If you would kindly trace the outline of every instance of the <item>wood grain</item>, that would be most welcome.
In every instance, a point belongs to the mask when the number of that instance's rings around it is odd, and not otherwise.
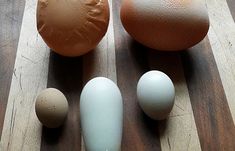
[[[63,151],[67,150],[71,151],[76,150],[80,150],[81,142],[80,124],[79,109],[79,100],[80,94],[82,87],[82,57],[73,58],[63,57],[51,52],[50,57],[49,69],[48,76],[48,82],[47,87],[51,87],[56,88],[63,92],[67,99],[69,104],[69,110],[67,118],[63,126],[59,128],[55,129],[49,129],[43,126],[42,134],[41,151],[52,151],[54,150],[59,151]]]
[[[120,22],[119,14],[120,4],[120,0],[115,0],[117,1],[113,1],[114,21],[114,32],[116,45],[116,62],[118,85],[122,93],[124,104],[124,125],[122,151],[156,151],[161,150],[160,146],[158,130],[158,123],[149,119],[149,118],[145,116],[139,107],[137,103],[136,96],[136,88],[137,82],[139,78],[144,72],[148,70],[147,55],[145,52],[139,51],[136,48],[136,46],[131,39],[124,30]]]
[[[69,103],[69,110],[68,117],[64,125],[58,129],[52,130],[45,128],[43,130],[41,150],[55,150],[60,151],[67,150],[85,150],[84,143],[81,138],[80,126],[79,109],[79,99],[82,88],[86,83],[89,79],[99,76],[103,76],[109,78],[115,82],[116,82],[115,52],[114,38],[113,33],[113,25],[112,12],[110,14],[110,21],[107,33],[99,44],[94,50],[82,57],[74,58],[70,58],[62,57],[53,53],[51,53],[49,69],[48,83],[48,87],[53,87],[57,88],[63,92],[67,96]],[[112,1],[110,1],[110,9],[112,10]]]
[[[191,101],[194,113],[194,115],[197,127],[202,150],[207,151],[235,151],[235,129],[232,118],[219,74],[208,39],[206,37],[201,43],[190,49],[182,53],[183,64],[184,66],[186,79],[189,91]]]
[[[23,0],[14,0],[10,1],[0,1],[0,137],[1,135],[6,107],[9,93],[13,70],[14,66],[17,47],[22,19],[25,1]]]
[[[230,10],[232,16],[235,21],[235,1],[233,0],[227,0],[227,3]]]
[[[235,55],[234,50],[235,52],[235,24],[231,15],[229,9],[227,5],[226,0],[215,1],[211,1],[207,0],[207,6],[210,18],[211,25],[208,34],[212,49],[216,62],[220,75],[223,85],[227,99],[230,110],[232,114],[233,120],[235,120],[235,100],[234,102],[235,94],[235,67],[234,69],[235,64],[235,60],[234,59]]]
[[[181,62],[180,53],[163,52],[159,52],[155,50],[152,50],[142,47],[142,51],[148,51],[150,70],[158,70],[162,71],[168,75],[172,80],[174,84],[176,96],[175,97],[175,103],[173,108],[167,120],[164,121],[159,124],[160,137],[161,147],[163,151],[170,151],[168,150],[177,151],[200,151],[201,149],[198,135],[194,117],[188,91],[183,69]],[[141,50],[141,46],[137,46],[140,48]]]
[[[3,150],[13,151],[24,150],[39,150],[40,148],[41,125],[38,120],[36,116],[34,108],[35,98],[40,91],[46,87],[47,79],[49,50],[37,33],[36,26],[35,18],[35,14],[36,0],[27,0],[25,5],[25,9],[22,23],[22,27],[20,36],[19,41],[13,75],[5,117],[4,124],[2,132],[1,143]]]
[[[120,23],[116,27],[115,38],[119,40],[116,46],[117,59],[118,83],[123,91],[123,95],[125,99],[126,115],[126,121],[125,126],[128,130],[124,131],[124,150],[162,150],[166,151],[171,150],[186,150],[193,150],[197,151],[201,150],[198,136],[191,105],[186,83],[184,77],[183,70],[179,54],[160,53],[155,50],[151,50],[139,44],[131,39],[123,29]],[[168,120],[160,122],[152,121],[145,116],[140,109],[137,103],[136,96],[136,85],[139,78],[142,74],[150,69],[154,69],[164,71],[172,77],[175,84],[176,92],[176,96],[175,105],[171,114]],[[116,19],[119,20],[119,15]],[[142,118],[135,118],[137,117],[144,117]]]
[[[92,78],[100,76],[105,77],[110,79],[116,83],[117,81],[116,70],[116,66],[115,47],[114,35],[113,18],[113,0],[109,0],[110,17],[108,29],[106,34],[101,41],[97,47],[91,52],[87,54],[83,57],[83,83],[84,85]],[[82,139],[81,151],[85,151],[85,146],[83,141]]]
[[[109,24],[108,29],[106,34],[96,48],[92,51],[84,56],[83,57],[83,61],[84,75],[83,73],[84,80],[84,84],[89,80],[92,78],[99,76],[103,76],[109,78],[115,82],[116,84],[117,79],[116,75],[116,71],[115,48],[114,34],[113,21],[112,0],[109,0],[110,16]]]
[[[0,1],[0,110],[0,131],[2,130],[0,146],[1,151],[10,150],[14,151],[23,150],[27,151],[48,150],[79,150],[86,151],[81,136],[79,113],[79,99],[82,88],[88,80],[97,76],[105,76],[117,83],[121,90],[124,101],[124,125],[122,151],[171,151],[197,150],[210,151],[235,151],[235,128],[234,124],[235,114],[235,71],[234,66],[235,36],[235,0],[205,0],[209,13],[211,26],[207,38],[194,47],[179,53],[168,53],[158,52],[149,49],[136,42],[126,33],[121,24],[119,14],[121,0],[109,0],[110,8],[110,23],[107,33],[95,50],[82,57],[72,58],[65,58],[50,52],[48,48],[37,33],[35,20],[36,0],[26,0],[26,4],[23,0]],[[175,85],[176,91],[176,101],[172,112],[167,120],[159,122],[153,121],[144,114],[139,107],[136,97],[136,84],[142,74],[152,69],[162,70],[171,77]],[[70,109],[65,124],[57,129],[49,129],[42,127],[35,115],[34,106],[35,96],[45,87],[54,87],[60,89],[67,97]],[[18,40],[20,34],[18,49],[16,49]],[[23,20],[21,19],[25,5]],[[21,20],[22,28],[20,33]]]

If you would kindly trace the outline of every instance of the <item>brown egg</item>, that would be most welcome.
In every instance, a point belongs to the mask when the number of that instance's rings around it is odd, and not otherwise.
[[[66,98],[62,92],[54,88],[49,88],[44,90],[37,96],[36,100],[35,107],[36,114],[40,122],[45,126],[49,128],[54,128],[58,127],[63,124],[64,121],[67,115],[68,109],[68,103]]]
[[[209,27],[209,20],[207,11],[205,7],[204,1],[200,0],[136,0],[123,0],[121,8],[121,20],[124,27],[129,34],[137,41],[148,47],[155,49],[162,50],[168,50],[170,51],[187,49],[187,48],[191,47],[201,41],[206,35],[208,31]]]
[[[106,33],[109,21],[109,9],[108,0],[38,0],[37,11],[37,17],[36,15],[37,23],[37,27],[38,31],[43,39],[50,48],[57,53],[64,56],[70,56],[70,57],[82,55],[95,48],[105,34]]]

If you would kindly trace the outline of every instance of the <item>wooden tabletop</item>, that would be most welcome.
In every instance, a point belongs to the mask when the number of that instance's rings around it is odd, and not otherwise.
[[[122,93],[124,104],[124,124],[122,146],[122,151],[223,151],[235,151],[235,43],[235,0],[205,0],[210,19],[210,29],[206,38],[194,47],[181,52],[161,52],[147,48],[134,41],[125,31],[121,24],[119,14],[121,0],[109,0],[111,13],[110,24],[107,33],[95,50],[84,56],[76,58],[70,58],[62,57],[52,53],[37,33],[35,20],[36,0],[0,0],[0,134],[1,138],[0,147],[1,151],[85,151],[81,134],[79,112],[79,100],[81,89],[88,80],[97,76],[105,76],[116,82]],[[168,119],[160,122],[154,121],[145,116],[136,102],[136,84],[142,74],[153,69],[160,70],[168,74],[172,79],[175,85],[176,91],[175,105]],[[49,129],[42,127],[35,114],[34,105],[37,94],[47,87],[55,87],[62,91],[69,100],[69,110],[68,117],[63,127],[56,129]]]

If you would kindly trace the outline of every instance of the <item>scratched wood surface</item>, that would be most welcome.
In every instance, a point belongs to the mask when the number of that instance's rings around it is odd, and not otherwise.
[[[96,48],[91,52],[81,57],[73,58],[63,57],[51,52],[36,31],[35,13],[37,0],[0,0],[0,109],[0,132],[1,136],[0,151],[76,151],[85,151],[80,127],[79,106],[79,99],[82,88],[89,79],[98,76],[105,76],[116,82],[122,93],[124,105],[124,121],[122,147],[122,151],[235,151],[235,128],[234,124],[235,116],[235,25],[235,0],[205,0],[209,15],[211,25],[207,37],[197,45],[182,52],[161,52],[147,48],[136,42],[126,33],[121,24],[119,15],[121,0],[109,0],[110,10],[110,22],[108,30],[105,36]],[[141,110],[137,103],[136,96],[136,85],[141,75],[146,72],[154,69],[163,71],[171,77],[175,85],[176,91],[175,104],[171,113],[166,120],[159,122],[149,119]],[[68,97],[69,107],[68,117],[62,127],[51,130],[42,126],[36,117],[34,109],[35,98],[40,91],[47,87],[54,87],[59,89]]]

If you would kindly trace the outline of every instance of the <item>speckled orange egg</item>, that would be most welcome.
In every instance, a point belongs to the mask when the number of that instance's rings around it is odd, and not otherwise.
[[[203,0],[199,0],[139,0],[123,0],[121,8],[121,20],[124,27],[129,34],[137,41],[148,47],[155,49],[162,50],[167,50],[171,51],[182,50],[189,48],[201,41],[206,35],[208,31],[209,27],[209,20],[207,11]]]
[[[70,56],[70,57],[83,55],[84,54],[95,48],[105,34],[106,33],[109,21],[109,9],[108,0],[38,0],[37,11],[37,17],[36,15],[37,23],[37,27],[38,31],[43,39],[50,48],[57,53],[64,56]]]

